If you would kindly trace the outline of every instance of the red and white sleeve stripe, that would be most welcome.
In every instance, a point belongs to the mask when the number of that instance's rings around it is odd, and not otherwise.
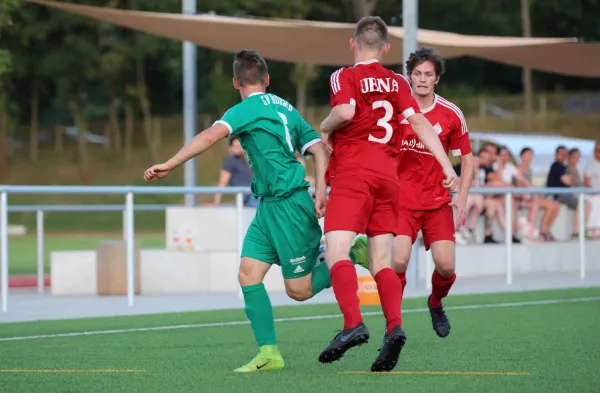
[[[453,111],[459,121],[461,130],[461,134],[463,135],[468,133],[468,130],[466,121],[462,112],[456,105],[442,97],[438,96],[438,100],[437,102],[441,105]]]
[[[339,81],[341,72],[343,71],[343,68],[340,68],[340,69],[336,71],[331,75],[330,80],[330,87],[333,94],[337,94],[341,89],[340,83]]]

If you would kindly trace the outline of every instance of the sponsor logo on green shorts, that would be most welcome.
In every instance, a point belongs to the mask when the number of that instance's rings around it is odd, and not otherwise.
[[[303,263],[306,259],[305,255],[300,257],[292,259],[290,259],[289,263],[293,265],[301,263]]]

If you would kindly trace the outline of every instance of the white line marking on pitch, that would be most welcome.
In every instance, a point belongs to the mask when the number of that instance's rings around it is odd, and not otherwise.
[[[0,338],[0,342],[7,341],[15,341],[39,339],[97,335],[116,334],[138,332],[159,331],[181,329],[217,327],[241,325],[245,325],[250,322],[246,321],[238,321],[180,325],[148,327],[138,328],[77,332],[39,335],[8,337]],[[447,310],[462,310],[513,307],[558,304],[589,302],[600,301],[600,297],[588,297],[584,298],[561,299],[519,302],[455,306],[444,307]],[[298,317],[276,318],[274,322],[288,322],[339,318],[342,314],[331,314],[327,315],[318,315]],[[426,308],[403,310],[403,314],[425,312],[429,310]],[[381,311],[375,312],[364,312],[362,316],[369,316],[382,315]]]

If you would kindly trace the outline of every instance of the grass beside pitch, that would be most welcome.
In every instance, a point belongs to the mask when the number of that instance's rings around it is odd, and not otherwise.
[[[478,392],[595,392],[600,383],[600,342],[596,334],[600,319],[600,300],[531,305],[509,304],[515,303],[600,297],[600,288],[450,297],[446,306],[485,305],[503,303],[503,306],[448,310],[453,330],[448,339],[440,339],[433,332],[423,299],[406,299],[404,325],[409,339],[394,374],[372,374],[368,371],[381,343],[384,325],[381,315],[365,316],[365,322],[371,330],[371,343],[349,351],[341,361],[330,365],[321,365],[316,358],[341,326],[341,318],[312,319],[278,322],[276,326],[280,348],[286,361],[286,369],[278,372],[237,375],[231,371],[251,359],[257,351],[248,324],[146,331],[0,342],[0,370],[13,371],[0,373],[0,392],[54,392],[75,391],[98,392],[243,392],[265,391],[290,392],[322,392],[334,390],[346,392],[382,391],[429,392],[435,391]],[[205,312],[26,323],[0,324],[0,338],[46,334],[242,321],[246,319],[242,310]],[[337,305],[276,307],[275,318],[301,317],[338,314]],[[378,311],[379,307],[366,307],[363,311]]]

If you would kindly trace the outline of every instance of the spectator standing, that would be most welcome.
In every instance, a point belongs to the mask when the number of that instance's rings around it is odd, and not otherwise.
[[[245,157],[244,151],[238,138],[234,136],[229,141],[229,148],[228,146],[229,155],[223,162],[217,187],[248,187],[252,184],[253,175]],[[244,193],[244,205],[254,207],[258,206],[258,200],[254,198],[250,193]],[[220,205],[222,198],[222,193],[215,194],[213,202],[208,205],[215,206]]]

